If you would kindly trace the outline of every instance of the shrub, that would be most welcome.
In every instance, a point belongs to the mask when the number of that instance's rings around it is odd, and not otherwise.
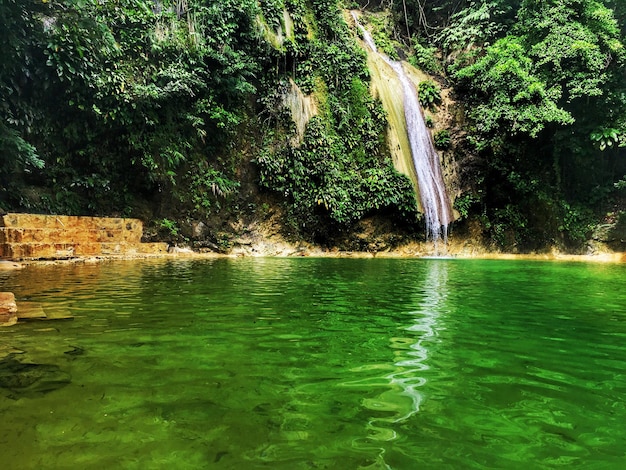
[[[431,108],[441,103],[441,93],[440,89],[434,81],[430,80],[420,82],[418,89],[419,95],[419,99],[422,106]]]
[[[414,66],[424,71],[437,74],[441,73],[443,69],[439,61],[436,56],[437,49],[434,47],[426,47],[419,43],[417,39],[414,39],[412,45],[412,50],[413,54],[409,57],[409,62]]]
[[[434,143],[436,148],[443,150],[448,149],[451,143],[451,137],[449,131],[444,129],[439,131],[435,133],[433,137]]]

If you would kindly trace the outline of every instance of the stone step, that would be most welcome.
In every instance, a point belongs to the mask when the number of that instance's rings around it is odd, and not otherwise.
[[[41,305],[37,303],[24,301],[20,301],[19,306],[17,313],[18,319],[42,319],[46,318],[46,314],[43,309]]]
[[[152,254],[158,254],[167,253],[168,244],[164,243],[132,243],[122,242],[116,243],[100,242],[89,242],[85,243],[8,243],[0,244],[0,257],[16,260],[59,259],[66,259],[83,256],[115,255]]]
[[[9,213],[0,217],[0,227],[51,229],[61,229],[68,230],[74,228],[79,228],[82,230],[124,230],[142,233],[143,229],[143,224],[139,219],[78,216],[46,215],[34,214]]]
[[[68,229],[48,228],[30,228],[0,227],[0,244],[5,243],[40,243],[52,240],[58,243],[78,243],[101,242],[117,242],[140,243],[142,234],[141,232],[118,229],[104,228],[106,229],[84,229],[77,226]]]
[[[66,309],[55,307],[47,307],[44,309],[42,305],[38,303],[25,301],[20,301],[17,306],[17,314],[18,320],[64,320],[73,319],[72,314]]]
[[[74,319],[69,311],[57,308],[44,309],[42,305],[38,303],[25,301],[21,301],[17,304],[12,293],[8,292],[0,292],[0,326],[12,326],[19,320],[63,320]],[[4,312],[6,306],[10,307],[11,312],[5,315]]]

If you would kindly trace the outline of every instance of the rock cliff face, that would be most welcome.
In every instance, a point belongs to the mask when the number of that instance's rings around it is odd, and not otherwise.
[[[0,258],[15,260],[44,259],[58,259],[91,256],[119,256],[154,254],[167,252],[167,243],[141,243],[143,224],[137,219],[24,214],[10,213],[0,217]]]

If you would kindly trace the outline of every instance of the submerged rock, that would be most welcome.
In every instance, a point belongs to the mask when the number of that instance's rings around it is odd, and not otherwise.
[[[44,364],[23,363],[15,359],[13,354],[11,354],[0,361],[0,389],[9,393],[9,397],[14,399],[25,398],[35,398],[46,394],[52,391],[62,388],[71,382],[71,378],[69,374],[63,371],[56,365]]]
[[[23,267],[23,265],[19,263],[11,261],[5,260],[0,260],[0,270],[5,271],[15,270],[24,268]]]

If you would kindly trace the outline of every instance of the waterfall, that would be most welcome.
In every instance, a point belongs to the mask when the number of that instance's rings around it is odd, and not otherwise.
[[[447,229],[452,220],[452,213],[443,179],[439,157],[433,145],[430,133],[425,123],[416,88],[408,76],[401,62],[392,60],[384,54],[378,52],[371,34],[359,23],[357,14],[353,11],[352,15],[358,28],[362,31],[364,42],[371,51],[382,59],[391,69],[401,85],[402,91],[402,104],[404,111],[405,126],[409,144],[421,208],[425,218],[426,236],[436,242],[441,239],[445,242],[447,238]]]

